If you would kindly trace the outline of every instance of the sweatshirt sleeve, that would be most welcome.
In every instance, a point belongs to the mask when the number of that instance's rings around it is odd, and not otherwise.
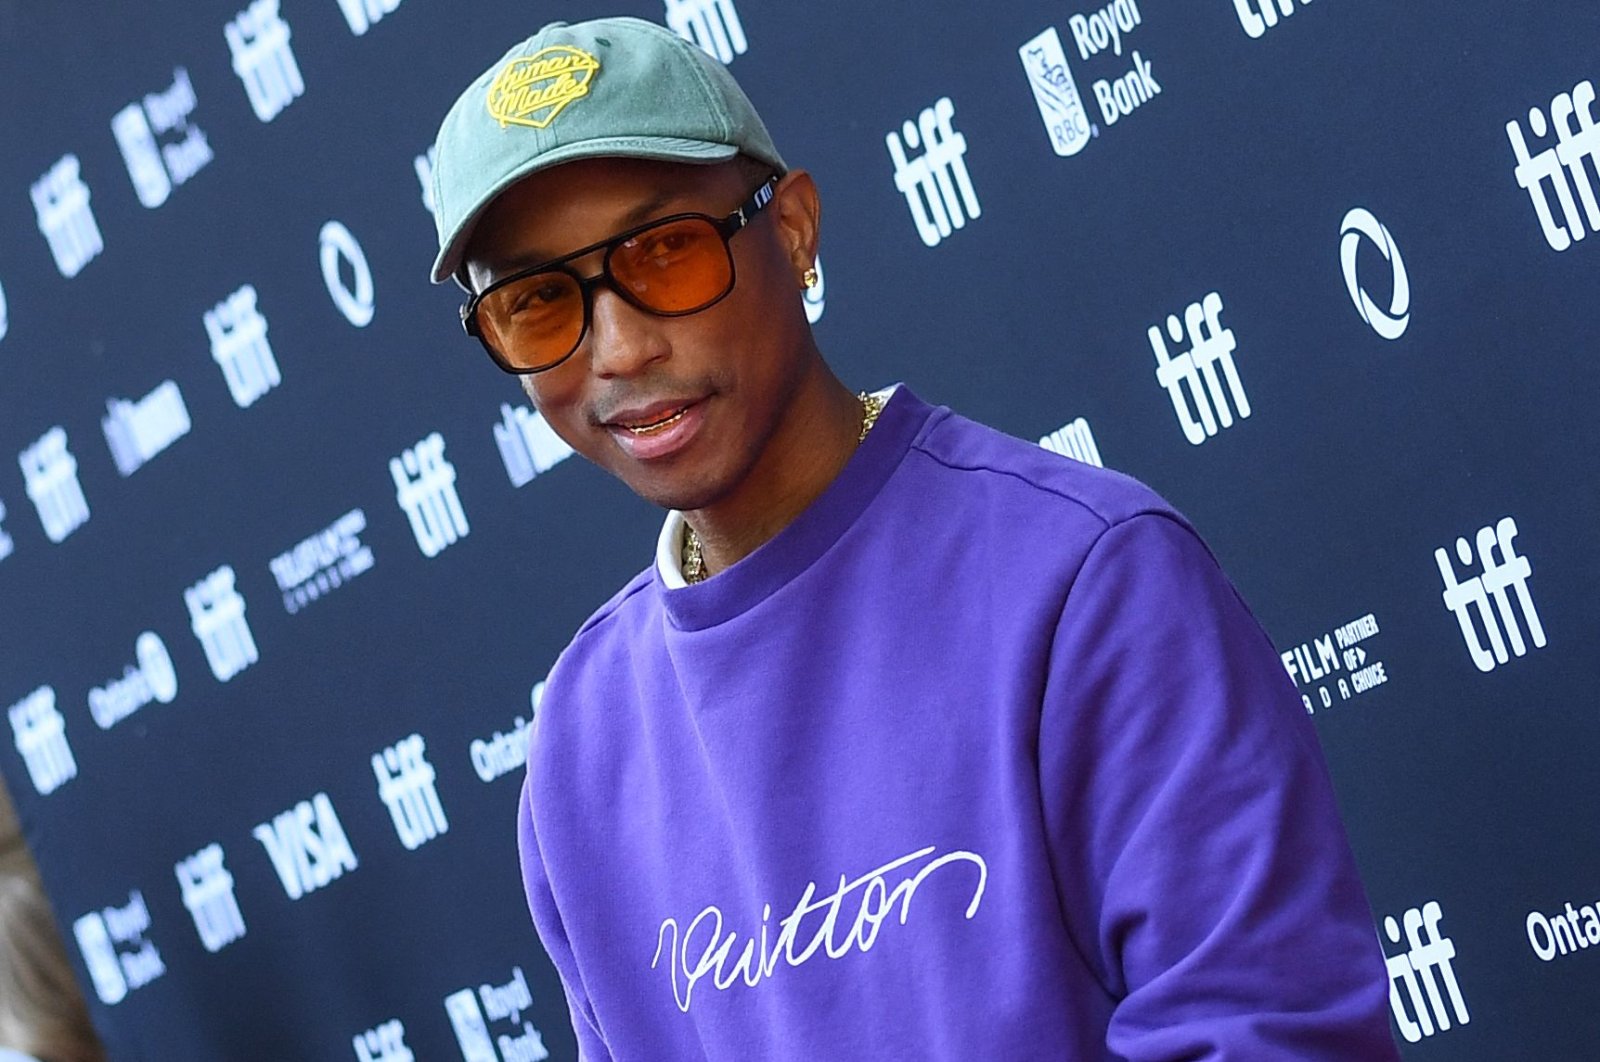
[[[1041,720],[1039,756],[1047,840],[1064,918],[1079,948],[1115,1002],[1107,1047],[1130,1062],[1253,1062],[1278,1057],[1310,1062],[1384,1062],[1400,1058],[1389,1026],[1387,973],[1371,914],[1340,819],[1317,737],[1273,646],[1196,534],[1173,517],[1148,512],[1111,526],[1092,547],[1070,591],[1053,643]]]
[[[601,1035],[576,965],[545,871],[535,831],[530,782],[525,779],[519,803],[518,822],[518,843],[524,887],[536,931],[561,980],[578,1046],[580,1062],[612,1062],[612,1057]]]

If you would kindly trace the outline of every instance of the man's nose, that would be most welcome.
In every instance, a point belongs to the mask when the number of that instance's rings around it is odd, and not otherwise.
[[[591,368],[597,376],[610,377],[635,375],[653,363],[670,355],[671,347],[661,327],[664,319],[633,306],[603,282],[594,289],[589,340]]]

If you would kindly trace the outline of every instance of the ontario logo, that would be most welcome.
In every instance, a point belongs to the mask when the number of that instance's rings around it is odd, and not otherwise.
[[[498,121],[503,129],[512,123],[537,128],[544,128],[572,102],[586,95],[600,67],[599,61],[591,53],[566,45],[546,47],[532,55],[512,60],[499,71],[489,85],[486,102],[489,114]]]

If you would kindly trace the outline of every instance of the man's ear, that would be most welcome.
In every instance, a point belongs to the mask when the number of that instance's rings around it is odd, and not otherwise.
[[[818,252],[820,228],[820,201],[815,182],[806,170],[790,170],[777,184],[773,203],[766,209],[774,212],[780,243],[797,282],[807,269],[812,268]]]

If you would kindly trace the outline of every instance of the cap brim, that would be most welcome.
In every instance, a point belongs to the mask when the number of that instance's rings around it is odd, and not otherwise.
[[[441,283],[453,277],[460,268],[465,249],[482,214],[497,197],[518,181],[536,172],[579,159],[603,157],[632,158],[700,164],[709,164],[728,160],[738,154],[739,149],[733,145],[681,138],[629,136],[593,139],[556,148],[505,174],[468,211],[435,260],[431,276],[433,283]]]

